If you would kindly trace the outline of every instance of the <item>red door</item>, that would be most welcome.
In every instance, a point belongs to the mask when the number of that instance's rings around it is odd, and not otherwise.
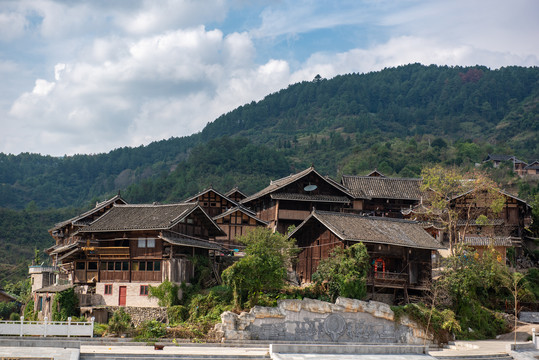
[[[127,291],[126,286],[120,286],[119,289],[119,306],[125,306],[126,304],[126,295]]]

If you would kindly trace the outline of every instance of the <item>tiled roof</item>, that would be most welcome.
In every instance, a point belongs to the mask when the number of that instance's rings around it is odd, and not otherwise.
[[[288,193],[272,193],[270,198],[277,200],[290,200],[303,201],[316,202],[349,203],[350,199],[344,196],[322,195],[318,195],[316,194],[312,195],[308,194]]]
[[[419,200],[426,195],[420,189],[422,180],[417,178],[392,178],[384,177],[362,176],[357,176],[343,175],[342,180],[342,184],[353,194],[355,198],[368,199],[378,198],[387,199],[396,199]]]
[[[329,212],[319,211],[315,211],[289,236],[292,237],[308,222],[316,219],[342,240],[367,242],[371,243],[388,244],[412,248],[435,249],[442,249],[443,247],[429,234],[424,230],[422,225],[416,222],[399,219],[372,217],[368,217],[356,214]]]
[[[327,179],[327,177],[321,176],[312,166],[298,173],[287,176],[280,179],[271,181],[270,185],[258,192],[240,201],[244,204],[261,197],[274,192],[296,181],[313,172],[329,184],[345,194],[349,194],[347,190],[341,186],[337,186],[335,182]]]
[[[513,155],[498,154],[488,154],[487,158],[483,161],[507,161],[515,159]]]
[[[110,199],[104,201],[100,203],[97,203],[95,207],[87,211],[72,218],[56,224],[53,228],[48,231],[52,231],[59,229],[69,224],[73,223],[77,223],[81,225],[86,225],[89,221],[85,221],[87,217],[104,208],[112,204],[126,204],[126,202],[120,195],[116,195]]]
[[[239,211],[256,220],[256,221],[266,225],[269,224],[269,223],[258,218],[255,213],[254,213],[250,210],[242,206],[238,206],[238,207],[231,208],[224,212],[214,217],[213,216],[213,220],[217,220],[218,219],[229,215],[237,211]]]
[[[513,246],[512,242],[510,237],[490,237],[470,236],[466,236],[463,241],[464,244],[471,246],[500,246],[509,247]]]
[[[64,291],[73,287],[75,285],[69,284],[65,285],[53,285],[41,288],[42,289],[38,289],[34,292],[41,293],[58,293]]]
[[[192,201],[197,199],[198,197],[203,195],[209,192],[213,192],[215,193],[222,198],[223,198],[228,201],[235,205],[238,205],[235,201],[229,198],[211,187],[207,189],[206,189],[199,193],[185,200],[184,202],[192,202]]]
[[[169,229],[200,206],[195,203],[178,203],[180,204],[158,205],[116,205],[105,214],[90,225],[82,230],[82,232],[128,231],[131,230],[165,230]]]
[[[214,250],[222,250],[223,247],[215,243],[200,239],[197,239],[178,234],[167,232],[165,232],[158,237],[171,244],[176,245],[192,247],[207,249]]]
[[[243,192],[238,189],[238,187],[235,187],[229,191],[226,194],[225,192],[225,196],[229,197],[230,196],[235,193],[241,194],[240,195],[244,198],[248,197]]]

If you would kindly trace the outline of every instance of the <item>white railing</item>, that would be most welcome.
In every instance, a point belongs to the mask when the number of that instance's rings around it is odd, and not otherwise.
[[[69,337],[74,336],[93,336],[94,318],[92,317],[90,322],[72,322],[70,316],[67,321],[50,321],[45,317],[44,321],[24,321],[24,317],[20,317],[20,321],[0,321],[0,335],[17,335],[22,336],[26,335],[41,336],[45,337],[50,336],[65,336]]]

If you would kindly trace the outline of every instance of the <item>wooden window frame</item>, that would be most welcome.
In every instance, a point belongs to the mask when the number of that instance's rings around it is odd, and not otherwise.
[[[113,284],[105,284],[104,287],[104,295],[113,295]]]
[[[149,292],[149,285],[140,285],[140,296],[148,296]]]

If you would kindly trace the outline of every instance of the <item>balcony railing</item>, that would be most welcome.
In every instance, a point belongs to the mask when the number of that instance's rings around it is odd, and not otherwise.
[[[110,259],[128,258],[130,253],[129,247],[83,247],[83,249],[86,253],[89,258]]]

